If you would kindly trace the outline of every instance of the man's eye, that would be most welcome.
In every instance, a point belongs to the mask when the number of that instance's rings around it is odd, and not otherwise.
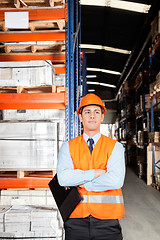
[[[96,114],[100,114],[100,112],[98,111],[96,111]]]

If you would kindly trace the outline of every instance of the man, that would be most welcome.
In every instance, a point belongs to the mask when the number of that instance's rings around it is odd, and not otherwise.
[[[64,224],[65,230],[65,240],[121,240],[122,238],[121,228],[118,219],[123,218],[124,216],[124,209],[123,198],[121,190],[124,181],[125,171],[124,150],[122,145],[116,141],[101,134],[100,131],[100,125],[104,118],[106,111],[106,109],[101,99],[94,94],[88,94],[82,98],[77,113],[82,123],[84,132],[83,135],[77,137],[63,144],[60,150],[58,158],[57,172],[58,180],[61,186],[67,187],[70,186],[77,186],[80,194],[82,195],[83,199],[78,205]]]

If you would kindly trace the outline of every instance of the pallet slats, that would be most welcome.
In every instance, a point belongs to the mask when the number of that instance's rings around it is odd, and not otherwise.
[[[30,87],[24,87],[20,86],[14,87],[0,87],[0,94],[5,93],[3,94],[8,93],[29,93],[27,94],[32,93],[65,93],[66,89],[64,86],[59,86],[54,85],[50,86],[46,86]]]
[[[27,53],[41,53],[41,52],[45,54],[46,53],[52,53],[56,54],[61,53],[65,51],[65,46],[64,44],[44,45],[40,45],[32,44],[34,45],[18,44],[13,44],[8,45],[0,45],[0,52],[3,53],[9,54],[16,53],[22,53],[20,54]]]
[[[6,178],[13,178],[17,179],[24,178],[41,178],[39,177],[46,178],[51,178],[56,174],[56,170],[37,170],[33,169],[29,170],[22,170],[24,169],[16,170],[7,169],[5,170],[1,170],[0,173],[0,177],[1,179]]]
[[[57,30],[57,29],[62,31],[63,29],[64,31],[65,25],[65,21],[64,19],[60,19],[54,20],[55,19],[51,20],[45,20],[29,21],[29,28],[26,30],[36,31],[38,28],[38,30],[43,29],[43,30],[46,29],[53,29]],[[4,21],[0,21],[0,29],[5,32],[9,31],[9,29],[5,27],[5,23]]]
[[[51,7],[62,5],[63,1],[61,0],[38,0],[34,1],[28,0],[2,0],[0,3],[0,7],[3,8],[13,8],[13,7],[17,9],[21,8],[25,8],[36,7],[34,6],[39,7]]]

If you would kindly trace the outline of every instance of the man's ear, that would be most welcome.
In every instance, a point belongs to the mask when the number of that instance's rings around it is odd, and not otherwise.
[[[82,115],[80,113],[79,116],[80,122],[82,122]]]

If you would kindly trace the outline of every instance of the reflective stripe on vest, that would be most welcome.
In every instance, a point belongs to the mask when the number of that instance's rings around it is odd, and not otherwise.
[[[91,203],[121,203],[125,202],[123,200],[123,196],[116,196],[100,195],[88,195],[88,202]],[[82,203],[87,203],[87,195],[82,195],[83,199],[81,202]]]

